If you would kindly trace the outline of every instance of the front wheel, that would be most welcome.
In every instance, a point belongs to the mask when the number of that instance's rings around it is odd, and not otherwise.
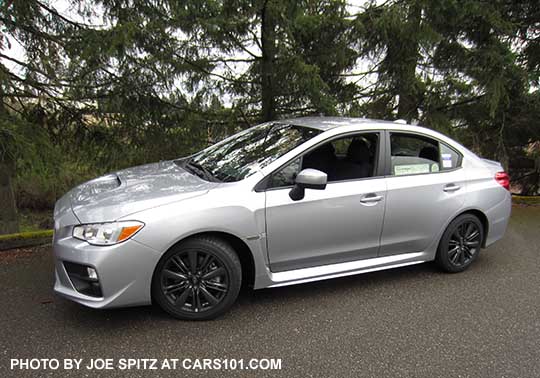
[[[162,257],[155,270],[152,285],[152,296],[156,303],[164,310],[176,318],[187,320],[205,320],[214,318],[226,312],[236,300],[241,286],[242,275],[240,262],[235,252],[228,243],[220,239],[212,237],[195,237],[179,244],[170,250]]]
[[[479,255],[484,235],[483,225],[477,217],[471,214],[464,214],[459,216],[451,222],[445,231],[442,237],[437,251],[436,262],[439,267],[445,271],[453,273],[463,271],[469,267]]]

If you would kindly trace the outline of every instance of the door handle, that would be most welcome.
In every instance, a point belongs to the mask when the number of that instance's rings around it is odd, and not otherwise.
[[[373,203],[381,201],[383,198],[383,196],[373,195],[367,195],[360,200],[361,203]]]
[[[448,192],[453,192],[459,190],[461,187],[459,185],[453,184],[447,184],[443,189],[443,191]]]

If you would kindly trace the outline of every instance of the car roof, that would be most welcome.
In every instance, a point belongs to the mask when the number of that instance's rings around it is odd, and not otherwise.
[[[312,116],[306,117],[286,119],[278,121],[280,123],[285,123],[293,125],[312,128],[320,130],[324,132],[342,127],[352,128],[359,131],[372,129],[397,130],[408,132],[416,132],[442,140],[460,151],[460,152],[469,156],[476,156],[462,145],[449,137],[435,130],[419,126],[407,124],[404,120],[391,121],[363,118],[341,117]]]
[[[333,117],[320,116],[316,117],[305,117],[279,120],[280,123],[288,123],[294,125],[313,128],[324,131],[343,126],[356,126],[360,128],[363,126],[371,125],[371,127],[374,123],[383,125],[386,124],[392,127],[400,126],[405,124],[405,121],[389,121],[363,118],[341,117]]]
[[[279,123],[285,123],[298,126],[313,128],[324,132],[330,130],[342,127],[353,128],[359,131],[363,129],[372,129],[397,130],[413,132],[418,132],[430,135],[434,137],[441,137],[448,138],[435,130],[420,126],[408,124],[405,120],[398,120],[392,121],[363,118],[341,117],[329,117],[322,116],[318,117],[304,117],[280,120]]]

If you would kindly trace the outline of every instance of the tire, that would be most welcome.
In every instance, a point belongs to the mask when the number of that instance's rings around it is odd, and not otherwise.
[[[484,231],[482,223],[475,215],[469,214],[464,214],[459,216],[450,223],[444,233],[439,244],[435,261],[438,266],[443,270],[450,273],[454,273],[461,272],[468,268],[478,257],[484,238]]]
[[[234,249],[227,243],[219,238],[202,236],[189,239],[173,247],[162,256],[155,269],[152,282],[152,298],[162,309],[174,317],[185,320],[207,320],[215,318],[224,313],[233,305],[236,300],[241,287],[242,275],[241,263]]]

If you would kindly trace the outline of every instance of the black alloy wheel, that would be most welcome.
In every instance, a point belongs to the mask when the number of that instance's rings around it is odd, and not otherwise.
[[[184,311],[193,312],[198,312],[210,310],[222,300],[227,292],[229,287],[229,280],[227,272],[220,260],[210,253],[200,250],[193,249],[184,251],[170,257],[161,273],[161,288],[164,294],[173,305],[179,307]]]
[[[478,251],[481,244],[480,236],[481,236],[480,230],[477,224],[471,221],[466,221],[458,226],[452,234],[449,241],[448,254],[449,259],[452,264],[458,267],[468,264],[469,262]]]
[[[234,250],[223,240],[209,237],[190,239],[167,252],[163,257],[158,265],[154,274],[153,287],[153,298],[163,309],[172,315],[181,319],[200,320],[214,318],[228,309],[236,299],[240,288],[242,275],[240,263]]]
[[[450,223],[442,237],[437,253],[436,260],[437,264],[444,270],[448,272],[459,272],[465,270],[478,256],[481,249],[484,236],[483,226],[479,219],[473,214],[463,214]]]

